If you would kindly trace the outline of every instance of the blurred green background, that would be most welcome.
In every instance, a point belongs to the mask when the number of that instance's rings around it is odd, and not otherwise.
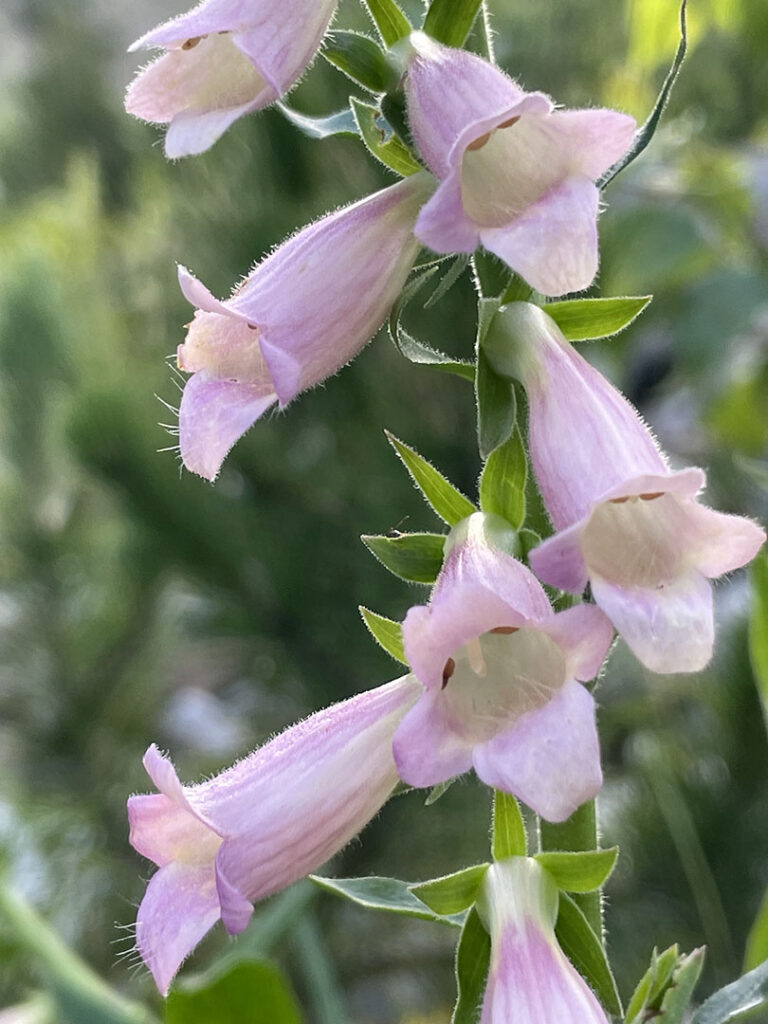
[[[388,576],[358,542],[360,532],[438,528],[388,448],[382,427],[415,445],[472,496],[478,471],[471,390],[465,382],[405,363],[382,335],[341,375],[258,426],[236,447],[215,487],[180,471],[162,422],[173,424],[180,383],[170,361],[191,312],[176,286],[175,261],[183,262],[222,297],[255,260],[307,220],[392,180],[353,139],[309,142],[274,111],[243,119],[206,155],[171,164],[163,160],[160,131],[133,121],[121,111],[122,92],[141,60],[123,51],[145,29],[180,10],[172,1],[8,0],[0,15],[0,871],[110,985],[162,1012],[146,970],[132,968],[130,925],[151,867],[128,847],[124,800],[149,787],[139,760],[150,741],[171,750],[183,779],[218,770],[300,715],[398,675],[397,666],[371,642],[357,612],[359,602],[395,618],[426,595]],[[768,7],[763,0],[697,0],[692,11],[691,55],[653,147],[609,188],[601,224],[602,270],[594,294],[655,294],[650,310],[625,335],[585,350],[640,406],[674,460],[709,467],[711,505],[768,519]],[[607,782],[601,807],[605,843],[620,842],[623,856],[609,888],[609,946],[624,995],[645,969],[653,944],[709,945],[703,990],[736,978],[768,876],[768,751],[759,695],[748,654],[749,577],[742,571],[717,585],[718,649],[710,670],[692,677],[654,677],[618,647],[599,693]],[[364,912],[301,887],[259,909],[250,933],[233,946],[218,927],[185,968],[186,975],[208,968],[225,949],[268,952],[283,968],[310,1024],[441,1024],[451,1017],[453,933],[434,925]],[[529,88],[546,90],[565,105],[612,104],[644,119],[677,45],[677,8],[673,0],[549,0],[536,4],[491,0],[499,61]],[[332,867],[338,875],[377,873],[417,880],[486,858],[489,800],[468,777],[426,810],[419,793],[398,797]],[[12,1024],[59,1020],[44,997],[40,960],[0,910],[0,1007],[23,1003]],[[475,335],[472,290],[466,275],[434,310],[411,313],[412,328],[443,349],[469,356]],[[344,105],[349,83],[320,59],[290,101],[306,113],[327,113]],[[344,0],[338,25],[367,28],[359,7]]]

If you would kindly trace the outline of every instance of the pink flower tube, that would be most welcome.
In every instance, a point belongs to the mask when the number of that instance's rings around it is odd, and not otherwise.
[[[337,7],[337,0],[205,0],[193,10],[152,30],[132,45],[131,51],[144,47],[156,47],[168,51],[140,72],[126,93],[126,110],[140,119],[168,126],[165,143],[165,155],[172,158],[201,153],[210,147],[237,118],[270,105],[294,85],[314,58]]]
[[[588,1024],[609,1024],[608,1018],[591,990],[566,957],[558,943],[554,931],[557,916],[559,895],[555,882],[534,859],[515,857],[491,865],[484,879],[477,909],[491,936],[491,962],[480,1024]]]
[[[333,213],[298,232],[258,265],[223,303],[183,268],[178,268],[182,292],[197,309],[185,341],[178,349],[179,368],[194,374],[185,386],[179,413],[180,451],[186,468],[212,481],[233,444],[276,400],[282,405],[336,372],[355,356],[382,325],[403,287],[420,246],[412,231],[419,207],[432,186],[429,174],[418,174]]]
[[[220,917],[230,935],[242,932],[251,918],[254,903],[284,888],[317,869],[340,850],[367,824],[389,797],[398,780],[392,753],[392,733],[422,689],[412,675],[405,677],[335,705],[290,728],[223,773],[197,785],[182,786],[171,762],[152,745],[144,756],[144,765],[160,793],[129,798],[130,844],[160,868],[151,878],[138,912],[136,930],[137,948],[164,995],[182,962]]]
[[[695,671],[705,667],[712,654],[714,638],[712,589],[709,580],[750,562],[765,540],[765,530],[747,518],[719,513],[700,504],[696,497],[705,484],[705,473],[696,467],[674,472],[633,405],[570,345],[554,322],[538,306],[515,302],[502,311],[488,338],[486,351],[498,370],[519,376],[528,390],[530,453],[540,490],[558,532],[531,553],[531,566],[542,580],[570,592],[581,593],[589,581],[594,598],[639,659],[651,670],[663,673]]]
[[[593,697],[579,682],[595,678],[614,636],[609,622],[595,606],[582,605],[555,615],[542,587],[529,570],[494,544],[495,518],[477,512],[455,529],[454,542],[433,591],[430,605],[411,608],[404,621],[403,634],[407,659],[426,692],[407,714],[395,734],[394,749],[398,772],[405,782],[420,787],[432,786],[473,768],[487,785],[516,794],[547,820],[560,822],[599,791],[602,781]]]
[[[520,274],[532,287],[550,296],[587,288],[594,279],[598,264],[597,218],[600,193],[594,182],[631,147],[636,125],[633,118],[609,109],[556,110],[551,99],[540,92],[528,93],[497,68],[475,55],[440,45],[422,33],[414,33],[405,84],[412,135],[423,158],[441,184],[422,211],[415,231],[421,240],[437,252],[472,252],[480,243]]]

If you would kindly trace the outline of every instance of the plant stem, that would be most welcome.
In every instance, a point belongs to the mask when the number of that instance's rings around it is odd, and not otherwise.
[[[488,0],[483,0],[481,10],[481,33],[487,58],[492,63],[496,63],[494,50],[493,37],[490,21],[490,16],[488,8]]]
[[[583,804],[569,819],[557,825],[540,820],[540,844],[542,850],[581,851],[599,849],[596,799]],[[596,934],[604,943],[604,932],[602,898],[602,890],[593,893],[577,894],[573,898],[579,905]]]

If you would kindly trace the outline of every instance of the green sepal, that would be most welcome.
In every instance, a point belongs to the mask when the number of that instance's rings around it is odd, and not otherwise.
[[[318,117],[306,115],[294,110],[284,103],[276,103],[276,107],[288,121],[308,137],[315,139],[322,139],[334,136],[343,136],[360,138],[361,134],[352,110],[348,108],[327,116]]]
[[[526,485],[528,468],[526,452],[519,429],[515,429],[511,437],[491,453],[482,471],[479,487],[480,506],[483,511],[499,515],[508,521],[515,530],[520,530],[526,518]]]
[[[495,371],[483,350],[478,347],[475,384],[477,411],[478,446],[482,459],[488,459],[492,452],[503,444],[511,437],[515,427],[516,415],[516,399],[513,383]]]
[[[475,903],[479,890],[490,864],[484,863],[471,866],[446,876],[409,886],[410,891],[422,902],[435,912],[443,916],[455,914],[468,909]]]
[[[457,1000],[451,1020],[451,1024],[477,1024],[478,1013],[484,994],[491,956],[491,940],[481,921],[476,909],[472,908],[466,918],[457,948],[455,970],[457,985]]]
[[[619,851],[618,846],[607,849],[575,852],[545,852],[535,855],[535,859],[551,874],[560,889],[568,892],[585,893],[601,889],[614,869]]]
[[[325,890],[366,908],[385,911],[405,916],[443,923],[456,927],[462,927],[466,914],[443,915],[436,913],[419,900],[410,890],[409,883],[398,879],[376,876],[342,879],[309,875],[310,879]]]
[[[386,436],[405,466],[414,483],[435,512],[450,526],[454,526],[478,510],[473,504],[433,466],[413,449],[398,439],[388,431],[385,431]]]
[[[238,963],[211,981],[205,976],[205,982],[184,979],[175,986],[166,1003],[166,1024],[218,1024],[224,1019],[231,1024],[303,1024],[304,1016],[286,978],[276,965],[266,962],[245,961]]]
[[[423,31],[446,46],[461,48],[467,40],[482,4],[482,0],[432,0],[424,22]]]
[[[650,966],[638,983],[627,1006],[625,1024],[644,1021],[648,1011],[659,1011],[660,1003],[667,986],[671,980],[673,972],[680,958],[678,945],[674,944],[660,954],[654,949],[652,953]]]
[[[492,828],[492,854],[495,861],[499,861],[515,856],[526,856],[528,848],[527,832],[518,801],[513,795],[495,789],[494,794]]]
[[[407,37],[412,31],[412,26],[395,0],[364,0],[365,5],[383,41],[387,47],[391,47],[401,39]]]
[[[351,31],[334,30],[327,34],[322,51],[322,56],[356,83],[375,93],[384,93],[397,87],[402,71],[389,55],[369,36]]]
[[[562,950],[595,992],[606,1010],[617,1016],[621,1016],[622,1010],[619,993],[602,944],[582,911],[570,896],[561,891],[558,916],[555,931]]]
[[[657,1018],[658,1024],[682,1024],[687,1019],[689,1006],[704,963],[705,950],[702,946],[679,960],[673,972],[670,984],[667,988],[662,999],[660,1011]],[[710,1019],[709,1024],[714,1024],[715,1021],[728,1021],[730,1016]]]
[[[451,787],[456,782],[456,776],[432,787],[425,801],[425,806],[430,806],[437,802]]]
[[[402,176],[409,176],[423,170],[409,148],[387,123],[377,108],[354,97],[350,97],[350,104],[359,133],[370,153],[384,165]]]
[[[372,636],[382,648],[396,660],[404,665],[408,664],[405,655],[401,623],[390,619],[375,612],[361,605],[358,609],[365,624]]]
[[[469,264],[469,257],[465,254],[458,254],[452,260],[449,268],[441,279],[437,287],[424,304],[424,309],[429,309],[436,305],[453,286],[458,280],[467,268]]]
[[[727,1024],[748,1009],[755,1009],[768,1005],[768,960],[758,967],[746,974],[736,981],[726,986],[708,998],[694,1015],[691,1024]]]
[[[430,584],[435,582],[442,566],[445,540],[445,535],[428,533],[404,533],[397,536],[375,535],[362,535],[361,539],[371,553],[391,572],[402,579],[411,582]]]
[[[541,536],[535,531],[528,528],[523,528],[518,533],[518,537],[520,548],[520,558],[528,562],[530,552],[542,542]]]
[[[652,295],[635,297],[595,298],[578,299],[549,303],[542,308],[556,322],[567,339],[572,342],[608,337],[614,335],[627,327],[639,316],[652,300]]]

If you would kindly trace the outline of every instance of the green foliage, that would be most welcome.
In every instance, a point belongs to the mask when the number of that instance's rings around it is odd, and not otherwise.
[[[464,914],[445,914],[436,913],[418,899],[411,890],[409,883],[397,879],[373,876],[347,879],[322,877],[311,875],[312,880],[325,890],[366,908],[385,911],[403,916],[438,922],[461,928],[464,922]]]
[[[693,994],[703,967],[705,955],[705,949],[701,948],[680,959],[673,972],[671,982],[662,999],[660,1011],[658,1017],[660,1024],[683,1024],[688,1018],[688,1011]]]
[[[748,972],[768,960],[768,890],[764,896],[757,914],[747,937],[744,961],[744,970]]]
[[[436,913],[442,915],[452,915],[468,909],[475,903],[479,890],[489,865],[485,863],[471,866],[446,876],[409,886],[411,892],[421,901]]]
[[[302,1024],[304,1017],[286,978],[276,965],[265,962],[241,962],[213,980],[206,979],[201,984],[186,980],[175,987],[167,1000],[166,1024],[233,1024]]]
[[[389,432],[385,431],[388,439],[405,466],[414,483],[437,514],[450,526],[454,526],[476,511],[476,507],[433,466],[413,449],[401,442]]]
[[[396,536],[385,536],[363,535],[361,539],[368,549],[390,572],[406,581],[429,584],[434,583],[442,566],[445,535],[424,533],[414,534],[403,533]]]
[[[551,874],[560,889],[573,893],[586,893],[595,891],[603,887],[614,869],[619,851],[618,846],[609,849],[573,852],[545,852],[535,855],[535,859]]]
[[[582,299],[568,300],[549,303],[544,307],[546,313],[556,322],[567,339],[572,342],[608,337],[616,334],[632,324],[652,300],[652,296]]]
[[[363,141],[372,155],[390,169],[403,176],[407,176],[418,172],[423,169],[399,135],[395,133],[376,108],[354,97],[350,97],[350,102],[356,123]]]
[[[440,42],[453,47],[462,47],[470,33],[482,5],[482,0],[432,0],[428,9],[423,28],[425,32]]]
[[[480,504],[483,511],[501,516],[509,522],[515,530],[520,530],[526,518],[526,487],[528,466],[526,452],[520,431],[516,428],[511,437],[492,451],[482,471],[479,488]]]
[[[371,634],[381,647],[395,659],[407,666],[403,643],[402,630],[402,624],[372,611],[360,605],[359,610],[365,624]]]
[[[602,943],[595,933],[583,912],[570,896],[561,891],[556,929],[556,935],[563,951],[579,972],[594,990],[604,1007],[612,1014],[621,1015],[622,1009],[618,990]]]
[[[768,960],[742,977],[710,996],[694,1015],[691,1024],[727,1024],[746,1011],[768,1006]],[[703,951],[697,951],[702,955],[699,959],[703,959]],[[669,1024],[677,1024],[673,1020]]]
[[[484,927],[474,907],[467,916],[457,948],[455,970],[457,986],[457,1000],[451,1020],[451,1024],[476,1024],[479,1010],[483,996],[490,962],[491,948],[490,937]]]
[[[335,30],[327,35],[323,45],[322,54],[329,62],[340,70],[356,83],[375,93],[384,93],[397,86],[400,71],[392,62],[385,51],[367,35],[351,31]]]
[[[395,0],[363,0],[385,44],[390,47],[403,38],[409,35],[412,30],[412,26]]]
[[[657,1013],[660,1008],[661,1000],[672,978],[673,972],[680,958],[677,943],[660,954],[654,949],[651,958],[651,964],[636,987],[629,1001],[626,1012],[626,1024],[643,1024],[648,1015]]]
[[[493,808],[492,841],[492,853],[494,860],[498,861],[514,856],[526,856],[528,848],[527,832],[519,805],[515,796],[495,789]]]

